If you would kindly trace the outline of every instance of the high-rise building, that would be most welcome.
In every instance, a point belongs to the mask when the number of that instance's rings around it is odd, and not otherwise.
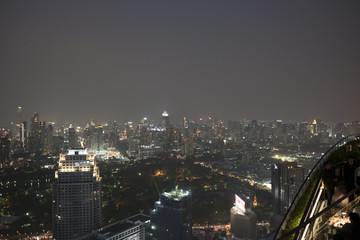
[[[44,142],[45,136],[44,137],[45,127],[45,123],[44,121],[40,122],[39,119],[39,115],[36,111],[31,119],[31,132],[29,140],[29,148],[30,152],[40,152],[44,149],[41,148],[44,146]]]
[[[54,140],[53,131],[54,133],[53,127],[50,123],[43,134],[44,138],[43,145],[43,152],[49,154],[53,153],[54,145]]]
[[[298,166],[296,162],[283,162],[281,163],[272,165],[271,174],[272,193],[273,197],[273,203],[275,214],[281,215],[285,214],[296,194],[304,179],[305,172],[303,167]]]
[[[242,196],[242,198],[235,194],[235,202],[233,207],[231,208],[230,213],[231,232],[235,237],[243,239],[243,238],[248,239],[256,239],[256,214],[250,210],[251,206],[249,199],[246,197]]]
[[[162,114],[163,124],[164,129],[165,127],[165,134],[163,137],[163,146],[164,150],[168,150],[170,147],[173,140],[173,130],[174,130],[172,125],[170,121],[169,115],[165,110]]]
[[[62,136],[53,136],[53,151],[52,149],[53,154],[58,154],[64,150],[64,137]]]
[[[104,137],[103,126],[98,126],[96,127],[92,127],[91,130],[90,147],[91,151],[99,151],[103,150]]]
[[[55,178],[52,187],[53,201],[52,205],[53,213],[53,231],[54,239],[59,240],[66,240],[77,239],[92,232],[100,227],[101,223],[101,187],[100,183],[101,179],[98,169],[95,162],[95,158],[94,154],[89,154],[86,149],[69,149],[66,154],[60,154],[59,165],[58,169],[55,174]]]
[[[39,115],[36,111],[31,119],[31,134],[32,136],[36,135],[37,130],[38,130],[39,119]]]
[[[155,239],[160,240],[188,240],[192,239],[192,200],[191,193],[187,191],[177,190],[177,189],[170,192],[164,192],[160,197],[160,201],[155,202],[155,208],[150,212],[151,224],[151,231]]]
[[[20,123],[21,122],[23,121],[22,112],[22,107],[20,106],[18,106],[17,112],[17,116]]]
[[[148,145],[150,143],[149,138],[148,127],[149,129],[149,124],[146,117],[138,125],[139,136],[140,146],[144,145]]]
[[[183,129],[184,137],[189,137],[190,133],[189,132],[189,123],[187,118],[185,116],[183,119]]]
[[[169,113],[168,115],[167,111],[165,111],[162,113],[163,125],[166,129],[167,131],[170,126],[170,124]]]
[[[68,130],[68,136],[69,144],[69,148],[74,148],[78,147],[78,137],[75,130],[72,126],[71,124]]]
[[[28,140],[27,131],[27,121],[26,123],[25,121],[21,123],[19,129],[20,135],[20,139],[22,147],[24,151],[26,150],[28,146],[27,145]]]
[[[241,121],[235,121],[229,120],[228,123],[228,127],[229,137],[232,139],[230,140],[236,143],[241,141],[242,137],[242,126],[240,122]]]
[[[2,134],[0,137],[0,168],[4,168],[9,167],[11,160],[11,151],[10,146],[11,142],[8,136],[8,134]]]

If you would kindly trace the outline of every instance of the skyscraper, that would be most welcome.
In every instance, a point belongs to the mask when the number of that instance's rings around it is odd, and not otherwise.
[[[271,171],[271,177],[272,189],[273,201],[274,209],[276,214],[281,215],[285,214],[296,194],[304,179],[304,168],[298,166],[296,162],[284,162],[273,165]]]
[[[78,137],[75,130],[72,126],[71,124],[68,131],[69,148],[74,148],[78,147]]]
[[[177,190],[177,189],[170,192],[164,192],[160,197],[160,201],[155,202],[155,209],[152,210],[150,214],[151,222],[151,230],[155,239],[160,240],[188,240],[192,239],[192,212],[191,214],[192,200],[191,193],[187,191]]]
[[[10,146],[11,142],[7,133],[0,136],[0,168],[4,168],[9,167],[11,159],[11,151]]]
[[[25,152],[28,146],[27,145],[27,140],[28,142],[27,137],[28,137],[27,134],[27,121],[26,123],[25,121],[21,123],[19,129],[20,135],[20,139],[22,146],[22,147]]]
[[[42,152],[49,154],[53,153],[54,145],[54,140],[53,131],[54,133],[53,127],[50,123],[47,128],[46,128],[44,133],[43,134],[44,137],[42,150],[44,151]]]
[[[101,191],[99,171],[96,165],[94,154],[88,154],[86,149],[69,149],[66,154],[60,154],[59,167],[55,174],[55,179],[52,186],[53,202],[53,232],[55,240],[67,240],[76,239],[82,236],[86,235],[99,228],[101,224]]]
[[[29,140],[29,147],[30,152],[40,152],[43,150],[42,148],[44,140],[44,134],[45,126],[45,122],[40,122],[39,119],[39,115],[36,111],[31,119],[31,132]]]
[[[20,106],[18,106],[17,112],[17,116],[20,123],[21,122],[23,121],[22,112],[22,107]]]
[[[170,123],[169,114],[165,111],[162,113],[163,125],[166,129],[167,130],[168,130],[170,126]]]
[[[31,119],[31,135],[33,136],[37,134],[38,127],[39,123],[39,115],[36,111]]]
[[[163,124],[164,129],[165,127],[165,133],[163,137],[163,148],[165,151],[169,150],[170,147],[172,142],[173,142],[173,130],[174,130],[172,125],[170,121],[169,115],[165,110],[162,114]]]

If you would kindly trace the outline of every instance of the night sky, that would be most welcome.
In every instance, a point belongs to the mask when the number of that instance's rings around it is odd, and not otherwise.
[[[360,120],[360,1],[327,1],[0,1],[0,46],[1,112],[0,123],[4,124],[16,119],[17,105],[23,106],[24,119],[29,120],[34,111],[39,111],[41,120],[49,121],[124,120],[137,120],[146,116],[153,119],[159,119],[163,110],[167,110],[175,122],[185,115],[194,118],[211,115],[224,120],[254,119],[265,120],[310,120],[316,118],[331,121]]]

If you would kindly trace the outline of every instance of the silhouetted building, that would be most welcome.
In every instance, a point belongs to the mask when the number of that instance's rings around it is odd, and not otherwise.
[[[272,191],[273,199],[273,203],[275,214],[281,215],[285,214],[296,194],[304,179],[304,175],[305,173],[304,168],[298,166],[296,162],[284,162],[272,165],[271,176]]]
[[[97,126],[99,127],[92,127],[91,129],[90,146],[90,150],[93,151],[99,151],[103,150],[103,144],[104,140],[103,127],[101,126]]]
[[[151,230],[153,237],[157,240],[192,240],[192,215],[191,211],[192,207],[192,200],[191,193],[187,191],[177,190],[172,190],[174,191],[162,193],[160,197],[160,201],[155,202],[155,209],[152,210],[150,214],[151,220]]]
[[[58,154],[64,150],[64,137],[62,136],[53,136],[53,154]]]
[[[70,128],[68,130],[68,134],[69,146],[67,147],[72,148],[77,148],[78,146],[78,137],[75,130],[71,125]]]
[[[55,174],[55,178],[52,186],[53,204],[52,202],[53,218],[53,235],[56,240],[66,240],[77,239],[88,234],[101,227],[101,188],[100,183],[101,179],[95,161],[95,156],[92,154],[88,154],[86,149],[69,149],[66,154],[60,154],[59,167]]]
[[[11,161],[10,146],[11,141],[9,140],[8,135],[9,134],[5,134],[1,136],[0,137],[0,168],[4,168],[9,167]]]
[[[39,115],[36,111],[31,119],[31,132],[29,140],[29,148],[30,152],[41,152],[44,140],[44,136],[45,122],[40,122],[39,119]]]
[[[49,154],[53,153],[54,145],[53,127],[52,125],[48,125],[45,132],[44,131],[43,152]]]

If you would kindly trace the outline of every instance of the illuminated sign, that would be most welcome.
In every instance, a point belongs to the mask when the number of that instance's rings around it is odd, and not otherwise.
[[[246,209],[245,208],[245,201],[242,200],[239,196],[235,194],[235,206],[239,208],[241,211],[245,213]]]

